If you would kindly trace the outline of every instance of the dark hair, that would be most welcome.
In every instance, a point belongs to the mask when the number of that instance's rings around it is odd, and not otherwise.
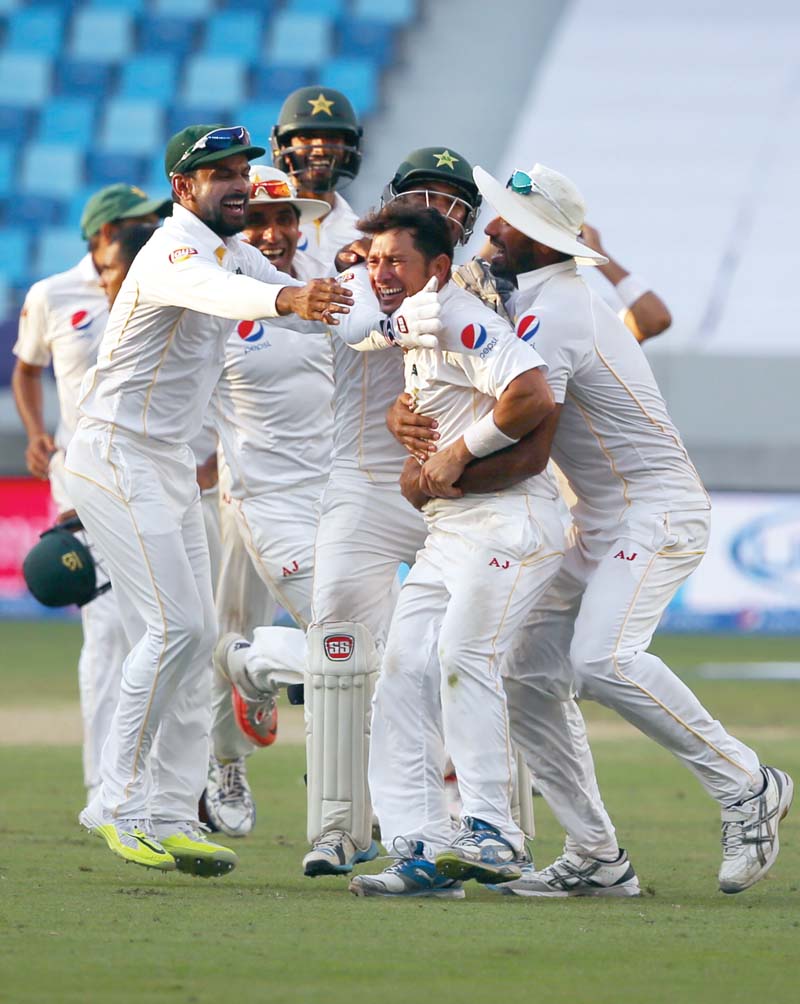
[[[120,228],[109,243],[118,247],[118,253],[123,261],[130,266],[138,253],[154,233],[156,226],[150,223],[139,223],[134,225]]]
[[[452,260],[454,251],[454,244],[449,224],[443,215],[434,209],[399,205],[394,202],[386,205],[379,212],[371,214],[357,222],[356,226],[363,233],[372,237],[394,230],[406,230],[410,232],[416,249],[422,254],[427,263],[437,256],[444,254]]]

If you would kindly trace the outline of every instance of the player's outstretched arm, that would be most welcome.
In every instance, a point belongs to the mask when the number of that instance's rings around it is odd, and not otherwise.
[[[336,314],[348,314],[353,303],[353,296],[351,291],[338,283],[335,279],[326,278],[312,280],[303,286],[297,287],[284,286],[276,296],[276,308],[279,315],[284,316],[293,313],[305,320],[320,321],[334,326],[339,323]]]

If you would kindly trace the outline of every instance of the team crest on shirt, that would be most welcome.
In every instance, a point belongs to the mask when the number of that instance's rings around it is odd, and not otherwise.
[[[84,310],[78,310],[71,315],[70,324],[74,331],[83,332],[89,329],[93,320],[88,311]]]
[[[198,251],[194,248],[190,247],[182,247],[174,250],[169,254],[169,262],[172,264],[180,263],[188,259],[192,256],[197,255]]]
[[[469,350],[476,350],[481,348],[486,341],[487,335],[486,328],[480,324],[468,324],[462,331],[460,336],[462,344]]]
[[[520,320],[517,326],[517,337],[527,342],[531,340],[539,330],[540,324],[539,318],[533,314],[526,314]]]
[[[241,321],[237,326],[237,335],[244,341],[248,343],[258,342],[263,337],[265,330],[264,325],[259,321]]]

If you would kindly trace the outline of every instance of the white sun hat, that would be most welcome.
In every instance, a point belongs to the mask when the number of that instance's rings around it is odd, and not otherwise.
[[[287,174],[271,166],[264,164],[250,164],[250,204],[254,205],[287,203],[296,207],[300,214],[300,224],[307,224],[318,220],[327,214],[331,208],[328,203],[322,200],[299,198],[295,184]]]
[[[573,183],[563,175],[540,164],[536,164],[529,171],[515,170],[505,186],[481,167],[476,166],[473,171],[474,179],[481,194],[507,223],[530,238],[553,249],[572,256],[582,265],[602,265],[609,261],[606,257],[590,248],[578,239],[585,217],[585,203],[580,193]]]

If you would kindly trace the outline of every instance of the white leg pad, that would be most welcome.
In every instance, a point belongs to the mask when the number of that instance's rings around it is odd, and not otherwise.
[[[521,752],[515,750],[511,807],[512,818],[528,839],[533,839],[535,835],[535,824],[531,774]]]
[[[372,635],[364,625],[350,622],[329,622],[311,626],[307,635],[308,667],[305,688],[307,765],[308,839],[312,844],[325,832],[336,829],[348,832],[358,847],[364,849],[370,845],[372,816],[367,777],[372,695],[379,665],[379,658]]]

